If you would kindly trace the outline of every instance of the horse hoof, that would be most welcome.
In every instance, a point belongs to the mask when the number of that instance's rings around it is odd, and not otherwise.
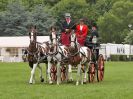
[[[68,79],[67,82],[69,83],[73,82],[73,79]]]
[[[86,82],[86,79],[84,79],[83,84],[86,84],[87,80]]]
[[[57,84],[58,85],[60,85],[58,81]]]
[[[79,82],[76,82],[76,86],[80,85],[79,84]]]
[[[41,82],[44,82],[44,78],[43,79],[42,77]]]
[[[83,82],[83,84],[86,84],[88,82]]]
[[[53,82],[51,81],[49,81],[49,84],[53,84]]]
[[[73,79],[71,77],[70,82],[73,82]]]
[[[29,82],[29,84],[34,84],[31,82]]]
[[[33,84],[32,79],[31,81],[30,79],[29,84]]]

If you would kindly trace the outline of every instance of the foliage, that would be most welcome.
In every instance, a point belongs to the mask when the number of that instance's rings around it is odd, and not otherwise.
[[[40,33],[37,35],[48,35],[49,29],[50,27],[56,23],[56,19],[53,18],[50,14],[45,12],[44,7],[41,5],[37,5],[37,7],[36,5],[31,13],[31,17],[29,17],[28,22],[29,26],[31,24],[36,25],[38,29],[38,33]]]
[[[76,20],[80,18],[81,18],[85,17],[83,18],[95,19],[96,15],[97,17],[96,13],[93,8],[90,7],[92,6],[88,6],[85,0],[77,0],[75,3],[75,0],[63,0],[61,1],[52,8],[51,10],[54,16],[59,17],[59,19],[60,19],[64,18],[64,14],[67,12],[71,13],[72,18]]]
[[[109,12],[110,8],[111,10],[115,0],[98,0],[96,3],[96,5],[94,5],[96,9],[99,14],[99,16],[103,15],[104,13]]]
[[[111,42],[109,43],[114,42],[119,43],[123,42],[125,37],[127,34],[128,28],[128,24],[133,24],[131,19],[133,18],[132,14],[133,8],[133,3],[129,1],[119,1],[115,3],[114,2],[112,9],[108,12],[106,13],[102,16],[98,18],[98,25],[100,30],[101,36],[103,40],[103,42]]]
[[[110,58],[111,61],[133,61],[133,55],[128,55],[130,56],[124,55],[111,55]]]
[[[53,6],[62,0],[44,0],[45,4],[51,6]]]
[[[4,11],[6,8],[7,3],[8,5],[9,0],[1,0],[0,3],[0,11]]]
[[[119,59],[119,55],[110,55],[110,60],[113,61],[121,61]]]
[[[10,3],[8,6],[7,10],[5,12],[1,12],[0,18],[1,22],[0,27],[0,35],[2,36],[6,36],[6,35],[10,36],[17,35],[15,36],[22,35],[27,35],[28,33],[28,27],[31,25],[36,25],[38,29],[38,33],[40,33],[37,35],[48,35],[48,28],[56,22],[56,20],[51,16],[50,15],[50,14],[45,12],[44,9],[45,9],[43,5],[36,5],[33,9],[33,11],[29,12],[30,11],[26,11],[25,7],[19,2],[13,2],[15,3]]]
[[[125,43],[129,44],[133,44],[133,30],[131,30],[131,32],[127,34],[127,35],[124,40],[125,40]]]
[[[28,32],[25,31],[27,31],[26,26],[27,17],[29,13],[25,10],[25,9],[22,5],[21,6],[19,2],[14,2],[16,3],[12,3],[8,5],[7,10],[8,11],[2,12],[1,11],[0,19],[1,17],[0,34],[1,36],[6,35],[24,35]]]
[[[77,24],[80,17],[86,19],[86,23],[90,26],[91,22],[97,23],[98,24],[101,41],[105,43],[110,42],[121,43],[125,41],[125,39],[129,37],[132,38],[132,36],[129,32],[128,24],[133,24],[133,0],[75,0],[25,0],[0,0],[0,34],[1,36],[12,35],[27,35],[27,25],[34,24],[36,24],[38,28],[39,35],[47,35],[48,33],[48,28],[58,20],[58,25],[62,22],[64,18],[64,14],[67,12],[71,13],[72,18]],[[15,5],[15,6],[11,8],[12,7],[6,6],[8,5]],[[19,2],[17,6],[16,2]],[[13,13],[11,11],[12,9]]]

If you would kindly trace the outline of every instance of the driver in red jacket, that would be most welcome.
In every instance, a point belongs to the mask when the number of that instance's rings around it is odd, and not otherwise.
[[[88,26],[84,24],[84,19],[80,19],[80,25],[79,23],[76,27],[76,35],[78,43],[82,46],[84,46],[87,35],[88,31]]]

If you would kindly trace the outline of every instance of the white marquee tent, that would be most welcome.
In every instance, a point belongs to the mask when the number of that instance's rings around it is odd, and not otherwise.
[[[0,37],[0,48],[5,47],[28,47],[30,40],[28,36],[17,36],[15,37]],[[38,36],[37,39],[38,42],[42,42],[49,41],[49,37],[47,36]]]
[[[0,61],[7,62],[18,62],[23,61],[22,59],[22,55],[25,48],[28,47],[30,40],[28,36],[18,36],[14,37],[0,37]],[[37,40],[38,42],[42,42],[49,41],[49,36],[37,36]]]

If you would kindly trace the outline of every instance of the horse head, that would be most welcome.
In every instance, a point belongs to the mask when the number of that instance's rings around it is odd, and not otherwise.
[[[73,47],[77,46],[78,43],[77,42],[76,34],[73,32],[72,31],[70,38],[71,42],[70,46]]]
[[[52,26],[50,29],[50,34],[51,32],[50,37],[50,43],[49,44],[50,52],[56,52],[57,50],[57,40],[56,31],[56,27]]]
[[[71,43],[69,48],[69,52],[72,54],[73,54],[77,53],[79,49],[78,46],[76,35],[74,32],[72,32],[70,37]]]
[[[35,42],[36,42],[37,38],[37,35],[36,26],[32,26],[30,29],[29,33],[30,43]]]
[[[53,45],[57,45],[57,41],[56,32],[57,32],[56,29],[57,31],[56,27],[52,26],[50,30],[51,34],[51,42]]]
[[[37,35],[36,26],[32,26],[30,29],[29,35],[30,41],[30,43],[28,49],[28,60],[33,60],[33,59],[37,53],[38,49],[37,42],[36,43],[37,39]]]

